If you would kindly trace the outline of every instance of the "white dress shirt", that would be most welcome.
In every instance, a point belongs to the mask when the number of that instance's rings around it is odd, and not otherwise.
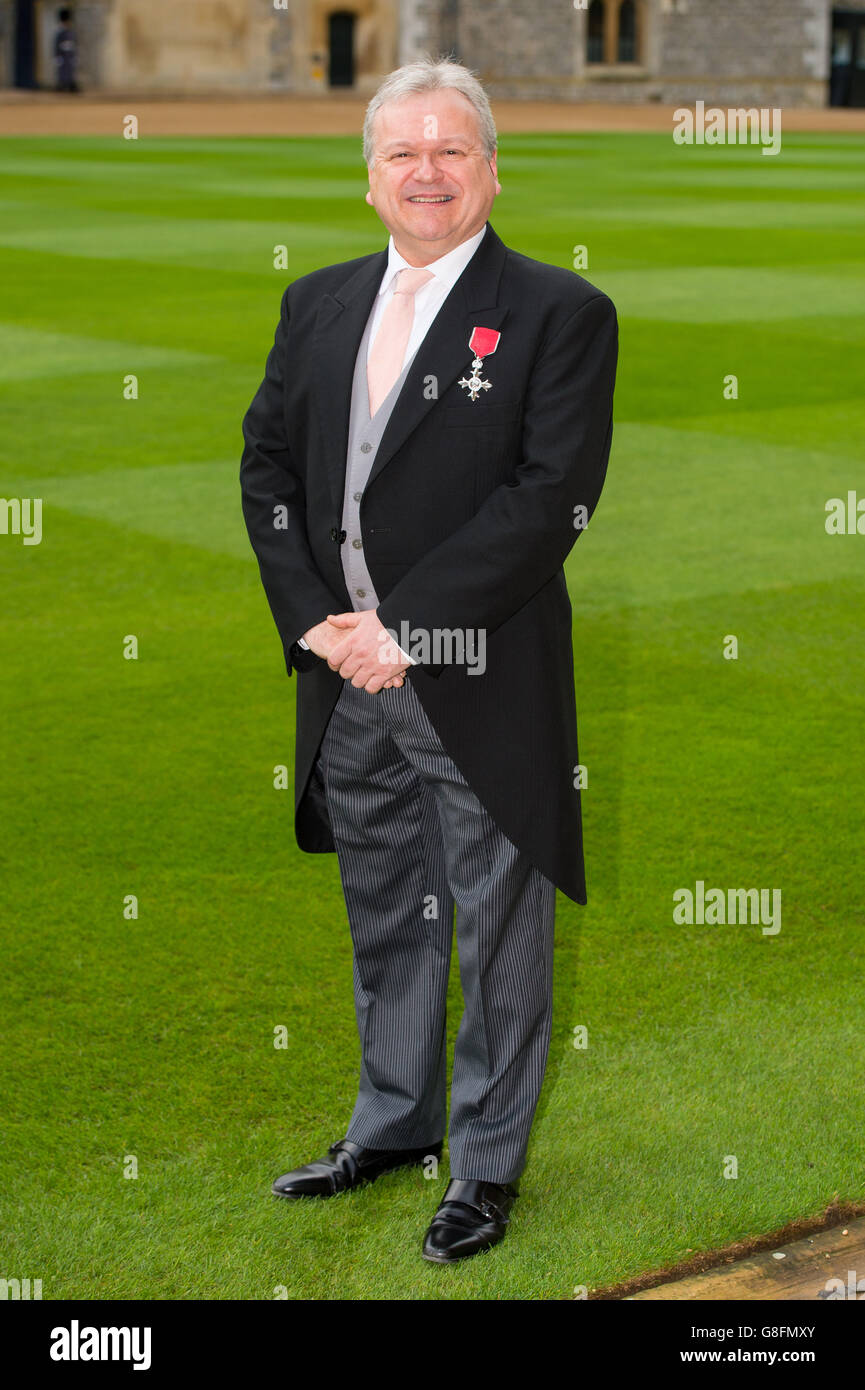
[[[480,231],[438,259],[422,267],[431,272],[433,277],[417,290],[414,297],[415,305],[414,320],[401,367],[402,371],[418,349],[444,300],[477,249],[486,231],[486,222]],[[368,344],[371,348],[386,307],[393,296],[397,274],[401,269],[412,268],[397,250],[391,234],[388,246],[388,262],[372,310],[372,321]]]

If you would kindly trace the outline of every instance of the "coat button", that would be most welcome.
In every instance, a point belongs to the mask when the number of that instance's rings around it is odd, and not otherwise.
[[[334,543],[342,544],[346,538],[346,532],[337,530],[337,528],[332,528],[330,532],[330,538]]]

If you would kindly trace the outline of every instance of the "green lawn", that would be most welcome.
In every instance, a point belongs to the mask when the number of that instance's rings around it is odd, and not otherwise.
[[[291,792],[273,789],[273,766],[293,762],[294,696],[239,511],[240,420],[260,380],[286,279],[381,247],[387,235],[368,205],[358,140],[25,139],[0,141],[0,373],[4,496],[43,498],[42,544],[0,534],[2,595],[2,1192],[0,1277],[42,1278],[44,1298],[271,1299],[282,1285],[291,1299],[558,1299],[598,1287],[863,1196],[863,615],[865,537],[826,535],[825,501],[864,486],[862,148],[860,137],[788,136],[777,159],[748,148],[682,148],[657,135],[503,137],[494,228],[511,247],[564,267],[587,244],[587,277],[615,299],[622,329],[616,431],[606,488],[595,519],[570,556],[590,904],[583,910],[559,896],[554,1040],[521,1195],[507,1241],[488,1255],[449,1270],[422,1261],[419,1244],[447,1179],[402,1172],[332,1201],[295,1205],[270,1196],[270,1181],[345,1133],[358,1068],[349,940],[335,856],[305,856],[293,845]],[[675,925],[673,893],[701,879],[708,887],[782,889],[783,927]],[[461,1009],[454,959],[450,1042]],[[272,266],[277,243],[289,245],[289,273]],[[123,377],[138,376],[139,400],[123,400]],[[122,659],[126,635],[138,636],[139,660]],[[739,377],[738,400],[723,399],[726,375]],[[139,897],[138,919],[123,917],[126,894]],[[738,637],[738,661],[723,659],[726,636]],[[588,1049],[571,1045],[578,1024],[588,1027]]]

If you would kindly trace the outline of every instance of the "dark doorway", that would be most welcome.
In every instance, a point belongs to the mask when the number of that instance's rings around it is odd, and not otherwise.
[[[591,63],[603,63],[605,56],[604,48],[605,42],[605,20],[603,0],[592,0],[588,10],[587,27],[587,41],[586,62]]]
[[[35,72],[35,27],[34,0],[16,0],[14,15],[15,34],[14,39],[14,62],[13,85],[19,88],[35,89],[36,85]]]
[[[829,102],[831,106],[865,107],[865,11],[834,9],[832,15],[831,62]]]
[[[355,16],[352,12],[341,11],[329,14],[329,83],[330,87],[353,86],[355,78],[354,67],[354,34]]]

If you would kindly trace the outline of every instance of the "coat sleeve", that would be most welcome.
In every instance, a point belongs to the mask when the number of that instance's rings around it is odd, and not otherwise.
[[[576,506],[584,506],[590,518],[604,483],[612,436],[612,408],[618,349],[616,308],[601,292],[575,311],[541,348],[530,377],[523,416],[522,459],[512,480],[494,489],[469,521],[420,559],[396,584],[376,611],[382,624],[399,632],[401,620],[423,630],[483,628],[489,635],[516,612],[558,572],[580,533],[574,524]]]
[[[289,307],[286,289],[272,349],[267,358],[265,376],[242,422],[244,444],[240,472],[243,516],[258,561],[262,582],[282,642],[289,676],[293,667],[303,672],[319,664],[321,659],[294,646],[298,638],[328,615],[344,610],[344,601],[335,597],[319,572],[309,546],[305,515],[305,494],[302,476],[290,451],[285,414],[285,376],[287,369]]]

